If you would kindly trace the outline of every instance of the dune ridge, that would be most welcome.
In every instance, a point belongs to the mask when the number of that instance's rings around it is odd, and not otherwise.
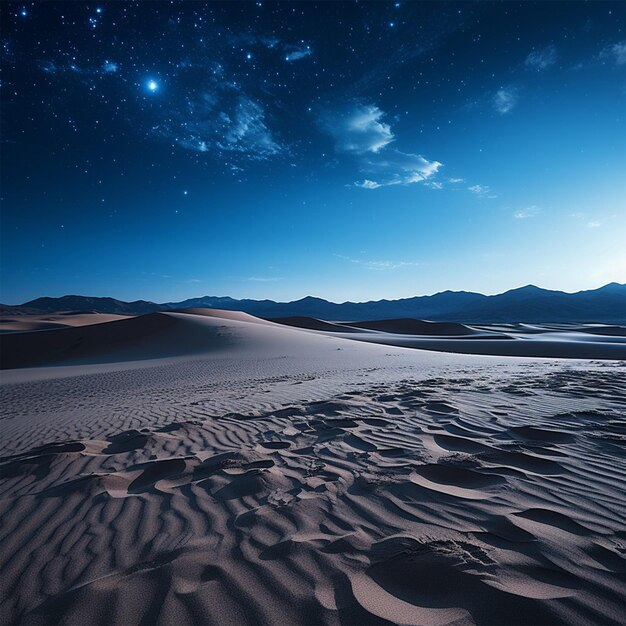
[[[27,332],[0,333],[0,368],[9,369],[49,365],[109,363],[181,357],[238,350],[242,343],[232,339],[245,329],[249,340],[254,333],[254,344],[257,348],[263,345],[266,354],[279,354],[282,346],[304,341],[313,348],[334,342],[337,349],[342,349],[348,340],[406,348],[469,354],[561,358],[626,359],[626,338],[619,335],[617,327],[609,327],[605,334],[598,325],[576,330],[534,327],[528,328],[474,328],[459,324],[407,319],[345,324],[300,317],[264,320],[242,312],[193,308],[183,310],[149,314],[107,321],[99,316],[95,324],[87,325],[85,315],[68,327]]]
[[[13,333],[0,336],[0,366],[5,369],[54,365],[69,365],[151,360],[205,354],[232,354],[232,351],[255,349],[269,354],[281,352],[281,344],[297,343],[316,345],[325,345],[333,341],[323,335],[317,336],[271,323],[240,312],[201,310],[191,310],[180,312],[154,313],[96,325],[40,331],[36,333]],[[246,342],[236,340],[241,333],[245,334]]]
[[[463,324],[451,322],[437,322],[408,318],[402,318],[400,319],[391,319],[357,322],[343,322],[343,325],[347,326],[396,334],[429,335],[460,336],[480,334],[479,332]]]
[[[125,319],[125,315],[108,314],[89,312],[75,312],[69,311],[51,315],[47,314],[43,315],[34,314],[26,315],[0,315],[0,333],[7,333],[43,330],[89,325],[114,321]]]

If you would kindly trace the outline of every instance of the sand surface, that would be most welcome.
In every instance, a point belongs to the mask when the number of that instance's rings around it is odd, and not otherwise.
[[[67,312],[55,314],[4,315],[0,316],[0,333],[11,333],[29,331],[47,330],[71,327],[91,325],[126,319],[127,316],[111,314],[91,313],[82,313]]]
[[[613,360],[538,359],[450,354],[352,340],[323,331],[294,329],[243,316],[192,313],[159,314],[94,326],[28,333],[28,352],[18,368],[2,371],[0,438],[0,623],[129,624],[617,624],[623,621],[626,542],[625,363]]]

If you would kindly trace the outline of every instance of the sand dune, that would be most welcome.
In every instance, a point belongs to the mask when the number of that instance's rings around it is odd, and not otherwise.
[[[332,332],[359,332],[359,329],[348,326],[342,323],[337,323],[329,322],[315,318],[299,316],[291,316],[293,317],[270,318],[270,321],[289,326],[305,329]]]
[[[502,624],[620,624],[623,618],[626,529],[624,396],[624,363],[468,356],[388,346],[226,314],[194,311],[151,315],[87,327],[4,335],[13,362],[30,367],[4,371],[0,387],[0,567],[1,571],[0,622],[10,624],[328,624],[487,625]],[[28,347],[31,360],[17,350]]]
[[[200,316],[227,320],[247,322],[259,324],[269,325],[272,323],[244,312],[204,308],[187,308],[185,309],[174,309],[167,312],[174,313],[181,313],[191,315],[200,315]]]
[[[243,313],[203,309],[180,312],[155,313],[108,323],[32,333],[17,333],[0,336],[1,366],[5,369],[46,365],[79,365],[160,359],[212,353],[231,355],[240,351],[256,350],[260,354],[280,356],[286,350],[306,350],[307,346],[342,347],[345,342],[280,326]],[[240,340],[243,332],[245,340]]]
[[[392,346],[466,354],[508,356],[561,358],[607,359],[626,360],[626,338],[623,333],[626,329],[617,326],[583,325],[540,326],[536,325],[482,326],[476,328],[456,323],[447,323],[408,319],[384,320],[335,324],[309,318],[277,318],[277,322],[303,328],[332,333],[340,337]],[[341,332],[342,325],[351,332]],[[361,329],[361,333],[353,332]]]
[[[562,330],[518,327],[505,332],[499,326],[497,330],[475,329],[459,324],[447,324],[414,320],[388,320],[361,323],[355,328],[311,318],[282,318],[275,323],[240,312],[208,309],[187,309],[108,321],[98,315],[96,324],[86,325],[91,315],[71,316],[72,327],[40,330],[35,334],[26,332],[0,334],[0,366],[5,369],[46,365],[91,364],[160,359],[210,353],[228,353],[242,349],[243,343],[236,338],[246,329],[246,351],[252,344],[265,354],[276,354],[321,346],[328,347],[333,340],[335,349],[345,348],[347,340],[434,351],[488,355],[563,358],[626,359],[626,338],[619,335],[617,327],[608,327],[608,333],[592,332],[603,327],[594,326],[581,333],[582,327]],[[405,334],[409,331],[423,330],[422,334]]]
[[[568,336],[563,333],[555,333],[548,337],[543,334],[540,340],[531,337],[495,338],[484,337],[468,339],[454,338],[437,338],[403,335],[395,335],[391,333],[381,333],[374,335],[357,335],[352,338],[356,340],[382,344],[392,346],[465,354],[506,356],[587,359],[626,360],[626,343],[622,341],[607,341],[601,338],[583,338]]]
[[[391,319],[389,320],[384,320],[357,322],[347,322],[343,325],[359,328],[380,331],[388,333],[400,334],[429,335],[461,336],[479,334],[479,332],[463,324],[448,322],[436,322],[414,319]]]
[[[92,313],[82,313],[66,312],[66,313],[38,315],[4,315],[0,317],[0,333],[33,331],[38,330],[44,330],[87,325],[109,322],[125,319],[126,316],[110,314]]]

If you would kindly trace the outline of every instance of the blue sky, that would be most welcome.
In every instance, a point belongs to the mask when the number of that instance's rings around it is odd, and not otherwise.
[[[404,297],[450,289],[495,293],[527,283],[572,292],[626,279],[625,227],[626,45],[624,3],[194,3],[136,5],[106,3],[7,4],[3,12],[2,275],[0,301],[11,303],[70,293],[170,301],[207,294],[288,300],[311,294],[337,301]]]

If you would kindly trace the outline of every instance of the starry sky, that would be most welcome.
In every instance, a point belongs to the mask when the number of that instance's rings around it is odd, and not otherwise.
[[[626,279],[626,252],[622,251],[626,222],[626,3],[600,2],[103,2],[2,3],[1,11],[1,301],[14,304],[40,296],[76,294],[169,302],[206,294],[287,300],[313,295],[337,301],[406,297],[451,289],[495,293],[527,283],[572,292]]]

